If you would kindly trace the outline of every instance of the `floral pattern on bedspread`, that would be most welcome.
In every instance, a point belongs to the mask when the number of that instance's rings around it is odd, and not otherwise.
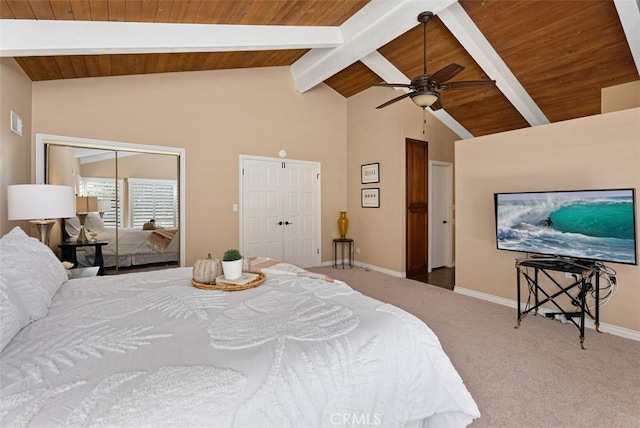
[[[423,418],[444,426],[465,426],[479,415],[476,405],[430,329],[406,312],[359,294],[346,285],[313,278],[272,275],[261,286],[239,292],[199,290],[190,285],[191,268],[180,268],[147,273],[72,280],[62,286],[51,305],[48,316],[24,328],[0,354],[0,426],[133,426],[308,427],[339,426],[345,417],[367,418],[382,427],[421,426]]]
[[[336,304],[329,304],[312,296],[276,291],[268,291],[267,293],[248,299],[237,307],[226,311],[208,329],[212,346],[221,349],[239,349],[258,346],[268,341],[288,339],[310,341],[324,341],[347,333],[357,327],[358,319],[351,310]]]

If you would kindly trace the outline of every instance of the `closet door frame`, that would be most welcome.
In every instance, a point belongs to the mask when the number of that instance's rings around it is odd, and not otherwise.
[[[240,203],[239,210],[239,236],[240,250],[243,251],[244,241],[244,212],[243,208],[244,184],[243,170],[245,160],[266,161],[290,164],[307,165],[311,165],[315,167],[318,175],[317,180],[317,198],[315,202],[316,207],[316,211],[315,215],[317,220],[316,231],[314,238],[316,244],[315,265],[319,266],[321,262],[321,239],[322,235],[321,226],[322,222],[321,191],[321,185],[320,176],[321,166],[320,162],[268,157],[247,155],[240,154],[239,157],[239,199]],[[286,255],[287,251],[284,247],[285,243],[283,239],[283,254]],[[287,213],[283,213],[283,221],[286,214]]]
[[[66,136],[36,133],[35,152],[35,184],[45,184],[45,147],[47,144],[63,146],[110,150],[113,151],[129,151],[153,154],[160,154],[178,156],[179,168],[178,174],[179,178],[179,207],[180,267],[186,266],[186,186],[186,150],[182,148],[163,146],[147,145],[123,142]]]

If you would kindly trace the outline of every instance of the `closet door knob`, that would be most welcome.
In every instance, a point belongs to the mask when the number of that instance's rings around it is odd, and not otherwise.
[[[280,225],[283,225],[283,222],[281,221],[276,224]]]
[[[286,221],[285,220],[285,225],[289,225],[293,224],[293,223]]]

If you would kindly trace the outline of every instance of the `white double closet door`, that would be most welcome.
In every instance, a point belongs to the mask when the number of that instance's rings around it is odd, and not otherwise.
[[[242,156],[240,160],[241,164],[241,205],[240,209],[241,227],[241,252],[246,256],[268,257],[280,260],[302,267],[318,266],[320,262],[320,212],[320,163],[313,162]]]

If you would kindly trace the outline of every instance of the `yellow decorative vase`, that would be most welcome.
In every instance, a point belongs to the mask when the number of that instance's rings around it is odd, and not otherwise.
[[[347,233],[349,222],[349,221],[346,215],[346,211],[340,211],[340,216],[337,222],[341,240],[342,239],[345,239]]]

